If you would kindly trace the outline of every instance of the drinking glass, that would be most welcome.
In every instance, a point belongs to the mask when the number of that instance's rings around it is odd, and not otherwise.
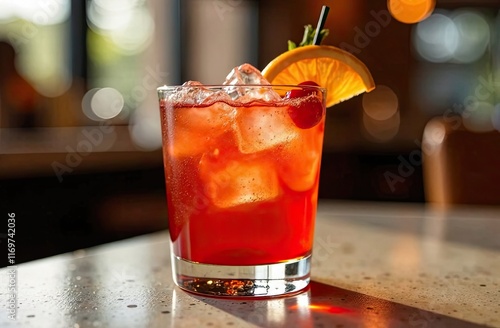
[[[162,128],[163,154],[171,246],[171,258],[174,282],[181,288],[192,293],[222,297],[264,297],[295,293],[307,287],[310,279],[310,269],[325,118],[325,89],[312,86],[256,85],[218,86],[184,85],[180,86],[165,86],[158,88]]]

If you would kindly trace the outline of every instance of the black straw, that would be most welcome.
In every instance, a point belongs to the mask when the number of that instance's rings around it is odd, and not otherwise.
[[[329,10],[329,7],[325,5],[321,7],[322,8],[318,23],[316,28],[316,32],[313,41],[313,45],[318,45],[321,43],[320,32],[323,28],[325,24],[328,14]]]

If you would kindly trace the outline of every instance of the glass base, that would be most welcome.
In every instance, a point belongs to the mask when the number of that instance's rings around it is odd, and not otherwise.
[[[172,254],[172,265],[174,281],[180,288],[190,292],[206,296],[225,297],[266,297],[295,294],[308,286],[310,279],[310,265],[311,255],[281,263],[265,265],[228,266],[222,265],[202,264],[185,260]]]

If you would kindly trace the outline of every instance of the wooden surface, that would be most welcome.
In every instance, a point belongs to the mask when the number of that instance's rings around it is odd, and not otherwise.
[[[500,327],[500,208],[484,208],[462,207],[441,211],[421,205],[404,204],[343,202],[321,202],[317,222],[311,288],[297,296],[267,300],[224,300],[196,296],[183,292],[173,285],[169,257],[169,237],[166,231],[43,259],[0,270],[0,327],[299,327]],[[9,319],[9,274],[15,270],[15,288],[17,301],[15,320]]]

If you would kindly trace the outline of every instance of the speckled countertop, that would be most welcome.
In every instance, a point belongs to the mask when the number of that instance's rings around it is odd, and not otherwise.
[[[167,232],[162,232],[18,265],[16,271],[17,308],[15,320],[9,319],[9,268],[0,269],[0,327],[305,327],[500,327],[500,207],[486,208],[463,207],[444,211],[417,204],[399,204],[344,202],[321,202],[318,215],[311,286],[306,292],[291,297],[266,300],[222,300],[191,295],[179,290],[172,283]]]
[[[500,328],[500,208],[482,208],[464,207],[447,210],[441,210],[430,207],[396,204],[387,207],[382,204],[343,204],[325,204],[321,208],[315,251],[321,250],[321,239],[326,246],[331,241],[331,261],[319,261],[313,265],[313,279],[320,282],[452,317]]]

